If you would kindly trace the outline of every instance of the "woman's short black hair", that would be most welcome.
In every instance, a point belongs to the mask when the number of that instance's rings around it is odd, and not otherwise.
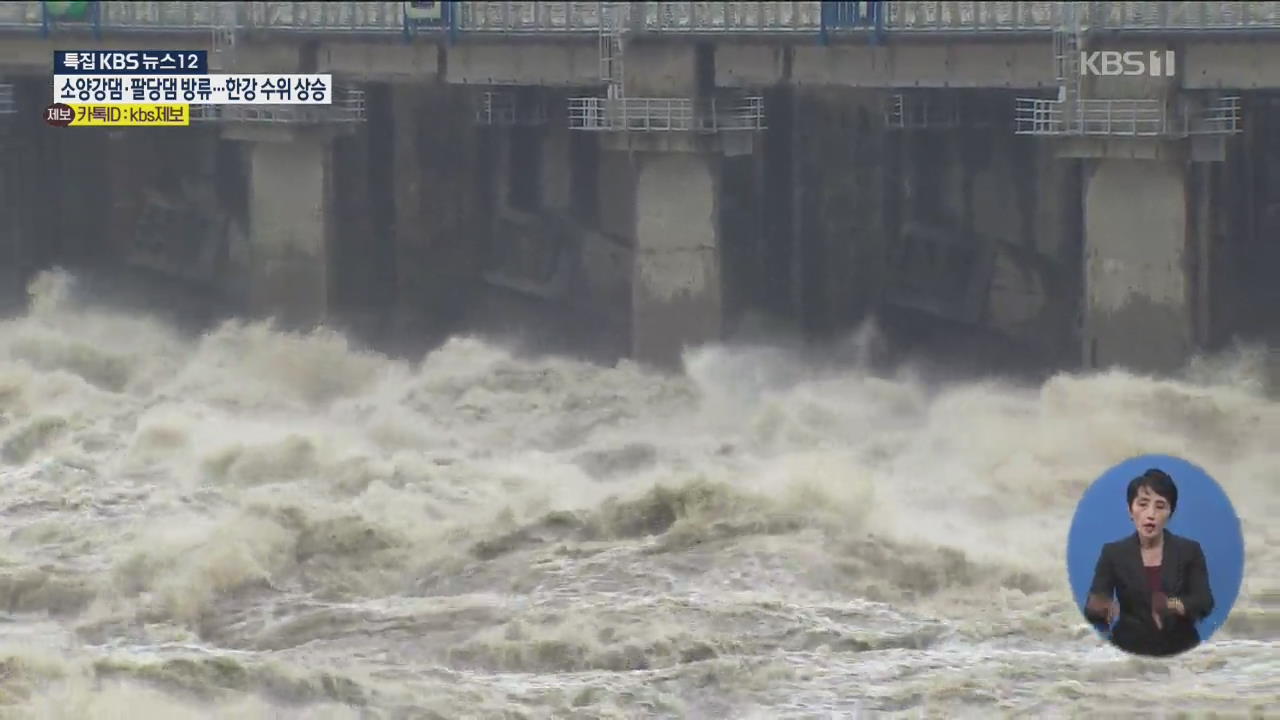
[[[1140,489],[1145,487],[1155,494],[1164,498],[1169,502],[1171,515],[1176,509],[1178,497],[1178,490],[1172,478],[1166,473],[1158,469],[1148,469],[1144,474],[1133,479],[1129,484],[1127,490],[1127,499],[1128,507],[1131,507]]]

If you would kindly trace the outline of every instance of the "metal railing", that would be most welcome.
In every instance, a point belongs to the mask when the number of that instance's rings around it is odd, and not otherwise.
[[[711,99],[671,98],[613,98],[586,97],[570,99],[568,112],[570,129],[594,131],[676,132],[714,133],[728,131],[756,131],[765,129],[763,97],[748,97],[733,101],[719,101]]]
[[[601,2],[488,2],[479,1],[458,3],[458,28],[465,32],[534,33],[598,32],[600,28]],[[629,16],[629,7],[623,11]]]
[[[625,24],[636,31],[664,33],[717,34],[750,33],[818,33],[823,27],[822,2],[647,2],[616,4]],[[914,31],[958,30],[1029,30],[1048,31],[1052,28],[1054,2],[925,2],[886,2],[886,29]],[[461,4],[459,29],[466,32],[531,33],[589,31],[599,29],[601,3],[567,2],[466,2]],[[863,27],[829,28],[855,32],[869,30]]]
[[[650,2],[642,3],[617,3],[627,25],[635,31],[666,33],[818,33],[822,28],[822,2]],[[1250,2],[1211,1],[1193,2],[1079,2],[1083,29],[1151,30],[1280,29],[1280,1],[1270,0]],[[884,3],[884,30],[901,33],[974,32],[1052,32],[1070,2],[961,2],[901,0]],[[599,30],[600,3],[568,2],[477,2],[461,2],[459,28],[463,32],[546,33]],[[845,26],[826,29],[833,32],[870,32],[868,26]]]
[[[548,119],[545,103],[539,101],[522,104],[515,94],[502,91],[486,91],[479,96],[475,116],[476,123],[483,126],[497,126],[504,127],[545,125]]]
[[[1238,134],[1243,130],[1241,122],[1242,114],[1242,101],[1240,96],[1224,96],[1217,99],[1202,109],[1198,115],[1198,127],[1192,129],[1193,134],[1227,135]]]
[[[1203,31],[1207,30],[1280,29],[1280,2],[1164,1],[1160,2],[889,2],[885,28],[896,31],[953,32],[1025,31],[1048,32],[1059,26],[1070,12],[1078,13],[1081,30]]]
[[[909,96],[902,94],[895,94],[887,100],[884,117],[885,126],[890,129],[955,129],[963,126],[961,109],[954,96],[933,97],[929,95]]]
[[[209,70],[226,70],[233,67],[238,31],[240,6],[233,2],[219,2],[214,3],[213,13],[215,25],[212,30],[211,49],[208,58]]]
[[[936,32],[1048,32],[1053,29],[1061,3],[1049,2],[888,2],[884,28],[891,31]]]
[[[942,130],[1008,128],[1012,126],[1012,118],[1005,112],[993,110],[987,104],[964,102],[964,95],[937,89],[907,93],[895,94],[886,99],[884,110],[884,123],[888,130]]]
[[[235,29],[276,32],[401,33],[405,30],[403,2],[239,2],[236,9]],[[138,0],[129,2],[101,2],[100,24],[103,31],[160,32],[211,31],[227,24],[219,21],[219,2],[151,1]],[[39,1],[0,2],[0,28],[15,27],[41,28],[44,11]]]
[[[1158,99],[1079,99],[1070,105],[1054,99],[1019,98],[1015,105],[1015,134],[1049,136],[1166,137],[1185,137],[1193,135],[1229,135],[1241,132],[1241,105],[1239,96],[1219,98],[1203,107],[1194,107],[1185,97],[1174,103]]]
[[[6,83],[0,82],[0,115],[11,115],[17,113],[17,107],[14,86],[10,83]]]
[[[1105,29],[1144,30],[1160,31],[1167,30],[1220,30],[1280,28],[1280,2],[1185,2],[1099,2],[1079,3],[1083,9],[1086,27]]]
[[[329,105],[191,105],[191,121],[206,122],[273,124],[345,125],[365,122],[366,116],[365,92],[360,89],[351,88],[336,92],[333,103]]]
[[[777,33],[816,33],[821,27],[822,6],[820,2],[652,2],[644,4],[643,30],[649,32],[746,33],[772,32]]]
[[[248,2],[246,25],[250,28],[264,30],[378,33],[389,32],[402,32],[404,28],[404,8],[402,2]]]
[[[822,28],[821,2],[650,2],[617,4],[632,30],[661,33],[751,34],[764,33],[818,33]],[[1190,2],[1091,2],[1078,4],[1083,29],[1148,30],[1153,31],[1280,30],[1280,0],[1246,2],[1218,1]],[[903,0],[885,3],[884,30],[894,33],[963,33],[1014,32],[1050,33],[1069,2],[935,1]],[[276,2],[239,2],[238,29],[276,32],[375,33],[406,32],[403,2]],[[599,31],[600,2],[487,2],[478,0],[457,3],[452,9],[458,32],[556,34]],[[100,24],[103,31],[207,31],[217,27],[217,2],[138,1],[101,2]],[[42,3],[32,0],[0,3],[0,28],[40,29],[45,18]],[[838,33],[869,32],[867,27],[827,28]]]

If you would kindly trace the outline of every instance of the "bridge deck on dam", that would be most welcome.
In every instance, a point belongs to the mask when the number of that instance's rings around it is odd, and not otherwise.
[[[0,2],[0,71],[44,71],[52,61],[49,51],[91,31],[103,48],[146,48],[160,37],[214,50],[214,57],[235,57],[237,71],[298,68],[304,42],[320,41],[319,70],[373,80],[439,75],[444,81],[457,84],[593,87],[606,83],[605,38],[628,36],[628,56],[637,44],[698,39],[714,41],[715,85],[728,88],[758,88],[780,84],[894,88],[917,87],[1050,89],[1061,84],[1054,58],[1064,31],[1085,35],[1093,44],[1114,42],[1116,32],[1135,42],[1175,42],[1180,56],[1180,83],[1184,89],[1280,88],[1280,49],[1250,41],[1280,30],[1280,2],[831,2],[436,2],[430,11],[406,2],[88,2],[78,17],[50,13],[47,2]],[[652,61],[628,69],[636,78],[651,74]]]
[[[881,31],[912,34],[1049,33],[1060,25],[1066,6],[1077,4],[1083,29],[1167,32],[1230,31],[1280,29],[1280,2],[941,2],[913,1],[865,3],[839,2],[479,2],[436,3],[437,12],[415,11],[413,2],[89,2],[84,18],[51,17],[44,2],[30,1],[0,2],[0,30],[45,30],[77,20],[105,33],[148,31],[192,32],[226,28],[285,33],[408,34],[412,31],[432,30],[464,33],[561,35],[600,32],[603,5],[618,5],[624,26],[635,31],[693,35],[773,34],[817,36],[826,33]],[[868,4],[883,7],[878,23],[866,11]]]

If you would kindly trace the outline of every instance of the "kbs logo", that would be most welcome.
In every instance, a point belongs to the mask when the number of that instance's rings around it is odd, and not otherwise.
[[[1175,54],[1173,50],[1154,51],[1106,51],[1080,52],[1081,75],[1108,76],[1129,76],[1172,77],[1175,73]]]

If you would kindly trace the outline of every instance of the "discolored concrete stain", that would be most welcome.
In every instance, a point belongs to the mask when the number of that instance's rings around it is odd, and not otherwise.
[[[636,161],[636,239],[632,304],[632,348],[635,358],[667,367],[677,362],[683,346],[718,339],[721,333],[722,305],[719,261],[719,158],[696,152],[664,155],[645,155]]]
[[[1086,261],[1085,360],[1087,366],[1123,365],[1141,371],[1165,371],[1178,368],[1187,358],[1193,343],[1187,252],[1189,233],[1187,214],[1187,169],[1182,163],[1107,159],[1096,161],[1086,177],[1085,200]]]
[[[1189,308],[1159,303],[1141,295],[1130,295],[1122,306],[1102,311],[1095,311],[1086,323],[1086,363],[1094,368],[1121,365],[1136,370],[1155,373],[1165,373],[1175,371],[1185,363],[1192,349],[1191,322]]]

